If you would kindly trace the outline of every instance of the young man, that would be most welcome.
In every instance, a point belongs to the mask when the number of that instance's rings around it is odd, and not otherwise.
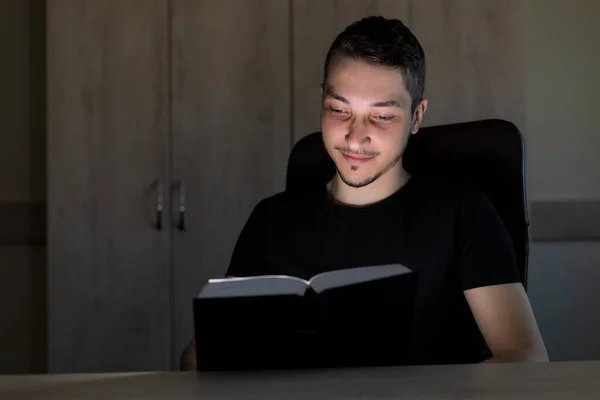
[[[254,210],[239,237],[227,274],[233,276],[285,274],[308,278],[325,270],[386,264],[401,264],[418,273],[419,279],[414,322],[414,350],[418,364],[546,361],[548,357],[528,300],[520,280],[510,239],[494,209],[482,193],[463,184],[448,185],[420,177],[411,177],[402,167],[402,156],[410,136],[417,133],[427,108],[427,100],[423,98],[425,75],[425,57],[419,42],[401,21],[370,16],[350,25],[334,41],[326,57],[322,95],[321,124],[325,148],[336,165],[337,173],[321,192],[299,197],[282,192],[261,201]],[[194,345],[193,341],[182,357],[182,369],[194,369]]]

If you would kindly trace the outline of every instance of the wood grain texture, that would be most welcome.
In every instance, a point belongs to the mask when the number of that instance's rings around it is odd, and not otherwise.
[[[173,50],[173,177],[175,185],[172,195],[175,202],[171,212],[176,222],[179,196],[177,181],[184,182],[186,195],[185,231],[174,230],[173,247],[175,300],[174,309],[175,359],[193,336],[192,300],[209,277],[221,276],[225,273],[236,241],[254,206],[262,199],[284,189],[285,175],[290,142],[289,13],[288,2],[279,0],[220,0],[172,0]]]
[[[158,179],[165,183],[167,169],[166,148],[167,132],[167,8],[164,0],[57,0],[48,2],[48,295],[49,323],[48,332],[49,372],[91,372],[165,369],[169,367],[170,349],[170,291],[168,267],[168,235],[154,229],[156,193],[151,184]]]
[[[523,128],[525,121],[526,103],[523,4],[523,0],[458,0],[454,1],[440,0],[413,0],[413,31],[423,46],[427,61],[427,79],[425,96],[429,99],[429,107],[424,120],[424,126],[491,118],[499,118],[508,120]]]
[[[41,201],[45,199],[45,149],[43,119],[43,104],[38,100],[44,96],[43,68],[44,64],[43,34],[39,31],[44,29],[43,23],[44,15],[38,0],[20,1],[0,1],[0,49],[2,56],[0,70],[0,202]]]
[[[410,26],[410,0],[373,0],[369,1],[359,0],[294,0],[293,5],[293,108],[294,112],[293,121],[293,137],[294,143],[307,134],[320,130],[320,117],[321,101],[320,90],[323,77],[323,70],[326,54],[335,37],[348,25],[357,20],[372,15],[382,15],[389,18],[398,18]]]
[[[303,371],[276,371],[215,374],[190,372],[116,376],[109,373],[104,379],[96,375],[88,379],[57,376],[51,379],[47,377],[28,377],[0,378],[0,393],[7,393],[7,398],[60,400],[81,399],[143,399],[148,400],[171,399],[214,399],[237,398],[278,399],[424,399],[448,400],[452,399],[479,400],[532,400],[595,399],[600,397],[600,363],[596,361],[587,362],[500,364],[492,364],[354,369],[309,370]]]

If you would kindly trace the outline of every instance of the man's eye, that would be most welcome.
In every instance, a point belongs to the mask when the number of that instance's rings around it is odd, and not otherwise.
[[[376,118],[380,120],[386,121],[391,120],[395,117],[391,116],[381,115],[377,115]]]
[[[334,107],[329,107],[330,111],[334,114],[342,114],[346,111],[340,109],[332,108]]]

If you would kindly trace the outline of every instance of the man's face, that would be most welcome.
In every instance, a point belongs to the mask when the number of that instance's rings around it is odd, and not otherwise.
[[[399,70],[371,65],[361,60],[356,60],[349,57],[337,57],[332,60],[327,81],[324,85],[321,121],[324,144],[335,164],[342,181],[352,187],[363,187],[388,174],[401,168],[401,158],[410,135],[417,132],[421,119],[426,107],[425,100],[420,104],[414,116],[411,112],[411,97],[406,88],[402,74]]]

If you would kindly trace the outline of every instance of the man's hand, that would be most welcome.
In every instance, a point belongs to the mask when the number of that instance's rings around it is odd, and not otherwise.
[[[180,365],[180,371],[196,371],[196,362],[195,341],[195,337],[188,346],[184,350],[181,356]]]
[[[518,283],[482,287],[468,290],[464,292],[472,312],[485,340],[494,356],[485,362],[548,362],[548,355],[527,296],[522,285]]]

